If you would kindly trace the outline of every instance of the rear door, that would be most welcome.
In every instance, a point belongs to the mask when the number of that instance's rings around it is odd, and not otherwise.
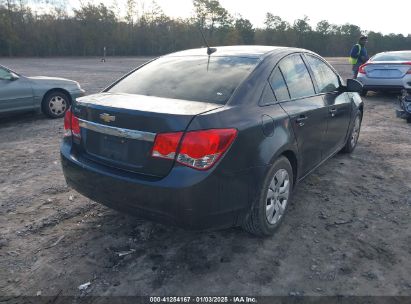
[[[310,54],[305,54],[308,63],[315,82],[317,92],[323,97],[325,105],[328,111],[327,116],[327,131],[323,141],[323,157],[327,157],[341,148],[345,141],[351,116],[351,104],[347,94],[339,91],[340,83],[337,75],[328,64],[318,57]]]
[[[18,79],[13,79],[11,72],[4,68],[0,66],[0,112],[4,112],[20,110],[29,109],[33,108],[34,104],[32,88],[30,82],[23,77],[21,77]]]
[[[300,54],[292,54],[281,60],[279,64],[270,77],[270,82],[277,99],[290,118],[291,124],[297,139],[300,157],[301,167],[301,176],[305,175],[318,164],[322,161],[322,145],[324,136],[326,131],[327,111],[322,96],[316,96],[313,83],[307,68]]]

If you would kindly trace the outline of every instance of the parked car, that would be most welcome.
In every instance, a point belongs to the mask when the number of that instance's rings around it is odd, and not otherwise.
[[[394,51],[392,52],[387,52],[379,53],[370,58],[368,62],[360,66],[357,78],[363,85],[364,87],[362,94],[364,97],[368,91],[401,91],[402,89],[411,90],[411,51]]]
[[[397,117],[405,119],[408,123],[411,123],[411,94],[404,89],[401,93],[401,96],[398,97],[399,101],[399,109],[396,109],[396,115]]]
[[[209,57],[205,49],[186,50],[161,57],[134,70],[110,86],[101,93],[77,99],[66,114],[64,126],[65,135],[61,145],[61,156],[63,171],[68,184],[86,197],[118,210],[149,219],[193,229],[221,228],[240,225],[255,235],[271,235],[280,223],[290,203],[292,193],[297,183],[340,150],[350,153],[356,147],[363,115],[363,102],[358,94],[362,89],[361,83],[349,79],[346,86],[334,69],[319,55],[303,49],[256,46],[236,47],[218,47],[216,52]]]
[[[54,118],[58,118],[63,117],[66,111],[75,98],[83,96],[85,92],[80,86],[78,82],[61,78],[37,76],[38,77],[29,77],[18,74],[10,69],[0,65],[0,114],[5,113],[25,111],[40,110],[49,117]]]

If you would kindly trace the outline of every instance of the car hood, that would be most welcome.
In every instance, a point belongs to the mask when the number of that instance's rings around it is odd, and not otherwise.
[[[57,84],[76,85],[76,87],[78,83],[75,81],[63,78],[54,77],[38,76],[34,76],[30,77],[26,77],[29,79],[35,82],[35,83],[39,83],[43,84],[46,83]]]

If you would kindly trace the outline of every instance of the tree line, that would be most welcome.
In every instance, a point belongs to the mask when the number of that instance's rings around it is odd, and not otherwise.
[[[264,27],[256,28],[248,19],[230,14],[217,0],[193,0],[193,15],[189,18],[172,18],[166,15],[155,1],[150,2],[149,8],[142,11],[138,9],[139,0],[126,0],[125,17],[120,14],[121,9],[115,3],[110,6],[103,3],[81,2],[81,8],[70,10],[60,3],[47,11],[39,14],[23,0],[0,0],[0,56],[102,56],[104,47],[108,56],[148,56],[159,55],[179,50],[199,47],[204,45],[200,30],[202,30],[210,45],[233,45],[250,44],[300,47],[312,50],[324,56],[347,56],[351,47],[363,33],[368,35],[368,50],[370,54],[388,50],[411,50],[411,35],[394,34],[384,35],[378,32],[366,32],[355,24],[334,25],[325,20],[321,21],[313,28],[309,23],[309,18],[305,17],[290,23],[271,12],[266,13]]]

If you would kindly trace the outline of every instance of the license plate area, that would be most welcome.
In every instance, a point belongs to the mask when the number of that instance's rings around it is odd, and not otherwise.
[[[373,70],[372,70],[368,73],[369,77],[380,78],[397,78],[402,76],[402,72],[397,69],[375,69]]]
[[[150,158],[150,154],[152,146],[152,143],[147,141],[132,139],[116,136],[101,133],[90,130],[86,130],[84,133],[83,143],[87,154],[96,160],[105,164],[127,170],[139,170],[146,166]]]
[[[99,149],[101,156],[119,162],[125,162],[129,159],[128,152],[128,147],[129,143],[127,139],[108,135],[101,135],[99,142]]]

